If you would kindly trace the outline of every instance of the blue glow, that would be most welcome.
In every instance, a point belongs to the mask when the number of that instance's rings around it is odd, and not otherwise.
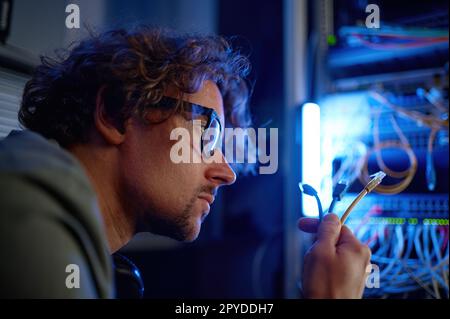
[[[322,204],[327,208],[331,202],[333,183],[333,159],[340,158],[346,162],[349,166],[340,179],[351,183],[357,176],[359,159],[367,153],[367,147],[361,140],[363,136],[371,131],[371,114],[366,91],[352,92],[328,95],[319,100],[321,108],[321,185],[320,189]],[[336,213],[345,206],[338,202],[335,208]]]
[[[321,141],[320,138],[320,106],[314,103],[304,103],[302,110],[302,176],[302,182],[313,186],[316,190],[320,189],[321,174],[320,159],[321,161],[320,152]],[[315,217],[318,216],[318,210],[316,202],[314,198],[310,196],[302,195],[302,209],[305,216]]]

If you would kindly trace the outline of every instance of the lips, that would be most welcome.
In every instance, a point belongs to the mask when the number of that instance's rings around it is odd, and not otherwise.
[[[209,194],[200,194],[198,197],[201,199],[203,199],[208,202],[209,205],[212,205],[214,201],[215,197],[213,195]]]

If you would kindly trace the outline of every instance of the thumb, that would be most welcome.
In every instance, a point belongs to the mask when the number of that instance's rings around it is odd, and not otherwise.
[[[318,228],[318,236],[317,241],[322,243],[335,246],[339,239],[341,228],[341,224],[339,219],[337,215],[332,213],[328,213],[330,214],[326,214]]]

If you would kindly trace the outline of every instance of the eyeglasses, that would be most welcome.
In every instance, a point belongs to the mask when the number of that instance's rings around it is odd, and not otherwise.
[[[201,105],[192,103],[182,100],[182,107],[181,111],[185,113],[187,112],[191,113],[192,120],[203,116],[207,117],[206,125],[202,125],[201,144],[201,151],[206,157],[210,157],[214,155],[215,150],[221,146],[221,137],[222,127],[219,116],[215,110]],[[164,96],[161,100],[159,104],[160,107],[170,109],[176,106],[180,101],[177,99]]]

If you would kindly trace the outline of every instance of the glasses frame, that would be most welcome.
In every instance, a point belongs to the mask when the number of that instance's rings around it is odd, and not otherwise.
[[[187,101],[165,96],[164,95],[159,104],[160,107],[167,108],[171,108],[177,105],[181,100],[182,106],[182,111],[189,111],[198,116],[207,116],[208,119],[204,129],[201,136],[201,149],[202,155],[204,150],[204,135],[206,131],[210,128],[213,121],[217,121],[219,128],[220,135],[219,136],[219,141],[223,130],[219,115],[217,113],[214,109],[203,106],[199,104],[193,103]],[[205,154],[208,156],[213,156],[215,148],[214,147],[211,154]]]

